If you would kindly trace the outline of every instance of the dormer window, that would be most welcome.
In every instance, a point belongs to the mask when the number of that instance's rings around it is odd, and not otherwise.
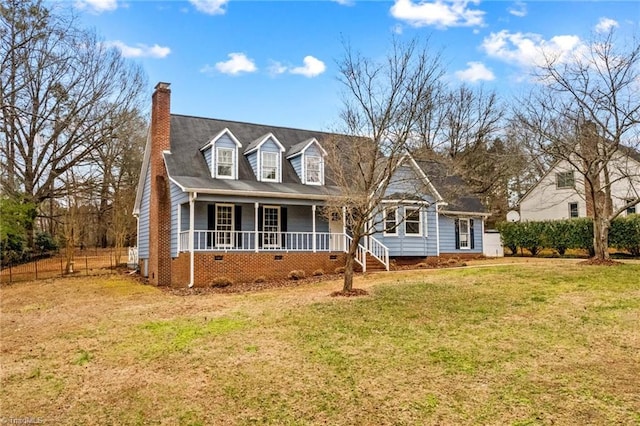
[[[322,183],[322,161],[321,157],[313,156],[305,156],[305,161],[306,183],[309,184],[314,184],[318,185]]]
[[[262,181],[278,181],[279,173],[279,160],[280,154],[273,152],[262,152]]]
[[[218,147],[216,150],[216,178],[234,178],[234,172],[235,168],[234,165],[235,150],[230,148]]]
[[[238,175],[238,149],[242,147],[240,143],[230,130],[225,128],[216,135],[200,149],[203,154],[211,173],[211,177],[221,179],[237,179]]]
[[[326,152],[315,138],[311,138],[295,145],[290,148],[286,157],[290,162],[299,178],[301,183],[309,185],[324,185],[324,158],[327,154]]]

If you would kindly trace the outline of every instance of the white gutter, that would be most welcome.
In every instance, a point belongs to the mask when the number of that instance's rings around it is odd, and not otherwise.
[[[194,234],[195,218],[195,214],[194,210],[195,200],[198,194],[195,192],[189,193],[190,216],[189,221],[190,222],[189,229],[189,243],[190,265],[190,279],[188,287],[192,288],[194,284]]]

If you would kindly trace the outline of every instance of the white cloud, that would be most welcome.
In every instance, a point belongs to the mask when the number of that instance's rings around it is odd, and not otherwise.
[[[341,5],[346,6],[351,6],[355,5],[355,0],[331,0]]]
[[[473,82],[484,81],[491,81],[495,79],[495,76],[491,70],[486,67],[483,63],[479,62],[467,62],[468,68],[464,70],[456,71],[455,74],[457,78],[463,81]]]
[[[139,43],[134,46],[130,46],[118,40],[106,42],[105,44],[110,47],[114,47],[118,49],[124,57],[131,58],[149,57],[152,58],[163,58],[169,55],[171,51],[170,47],[161,46],[155,43],[153,46],[149,46]]]
[[[277,61],[271,61],[271,63],[268,69],[269,74],[273,76],[282,74],[286,72],[287,71],[287,67]]]
[[[619,26],[618,22],[612,19],[603,17],[601,17],[597,25],[595,27],[595,31],[599,33],[605,33],[609,31],[613,28]]]
[[[206,14],[214,15],[223,14],[227,12],[225,7],[229,0],[188,0],[197,10]]]
[[[508,12],[512,15],[519,17],[525,17],[527,14],[527,5],[523,1],[517,0],[512,6],[508,8]]]
[[[492,33],[483,40],[481,47],[490,57],[496,58],[508,63],[525,67],[540,65],[546,56],[559,61],[565,61],[569,59],[573,53],[579,52],[584,46],[579,37],[574,35],[565,35],[555,36],[548,40],[546,40],[538,34],[524,33],[511,33],[506,30],[496,33]]]
[[[396,0],[390,11],[395,18],[407,22],[415,27],[430,26],[441,28],[460,26],[480,26],[484,24],[484,11],[469,8],[469,4],[478,4],[480,0],[446,0],[424,1],[415,4],[412,0]]]
[[[215,70],[224,74],[237,75],[241,73],[249,73],[257,71],[257,68],[253,61],[247,57],[244,53],[237,53],[236,52],[228,54],[229,60],[215,63],[215,69],[207,65],[200,71],[205,72],[209,72]]]
[[[289,73],[303,75],[308,78],[315,77],[323,73],[326,69],[324,62],[312,56],[305,56],[303,60],[303,66],[299,67],[292,68]]]
[[[79,9],[87,9],[94,13],[99,13],[116,10],[118,8],[118,4],[117,0],[76,0],[75,7]]]

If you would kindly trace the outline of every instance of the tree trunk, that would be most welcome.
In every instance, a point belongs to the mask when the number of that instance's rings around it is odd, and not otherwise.
[[[594,258],[600,260],[609,260],[608,243],[608,236],[610,224],[606,218],[602,217],[594,217]]]
[[[349,246],[349,248],[345,264],[344,280],[343,287],[343,292],[350,292],[353,288],[353,279],[354,273],[355,259],[359,243],[360,238],[356,238],[355,234]]]

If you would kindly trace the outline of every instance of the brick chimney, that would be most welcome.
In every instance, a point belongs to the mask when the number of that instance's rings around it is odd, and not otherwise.
[[[171,257],[170,246],[171,224],[171,206],[168,177],[163,158],[163,151],[170,149],[170,83],[159,82],[156,86],[152,98],[151,130],[150,183],[149,236],[149,281],[155,285],[171,285]]]
[[[583,161],[585,169],[584,189],[585,193],[586,209],[587,217],[594,217],[594,212],[596,203],[604,207],[602,211],[605,214],[611,214],[612,208],[612,202],[607,197],[601,183],[602,176],[600,170],[602,167],[602,160],[599,153],[599,144],[603,142],[599,135],[596,123],[588,121],[581,126],[579,138],[580,144],[580,151]],[[593,195],[587,178],[588,176],[593,184],[594,195]]]

